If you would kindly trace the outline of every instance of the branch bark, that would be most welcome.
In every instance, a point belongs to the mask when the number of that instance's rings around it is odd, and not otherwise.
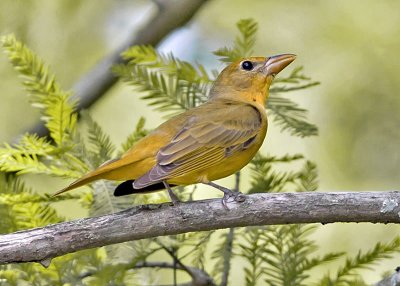
[[[119,54],[129,47],[135,45],[156,45],[171,32],[187,23],[195,14],[207,0],[190,0],[186,1],[178,0],[158,0],[154,1],[158,7],[158,12],[150,18],[140,31],[134,34],[129,38],[117,49],[108,55],[74,85],[73,90],[75,95],[79,100],[78,110],[87,108],[95,102],[104,94],[116,83],[117,79],[111,72],[111,67],[116,64],[123,62]],[[42,123],[38,122],[27,132],[34,133],[40,136],[44,136],[48,135],[48,131]]]
[[[356,222],[387,223],[400,223],[400,191],[386,192],[298,193],[264,193],[248,195],[243,203],[228,203],[228,210],[223,207],[219,199],[186,202],[175,206],[168,204],[139,206],[118,213],[97,217],[80,219],[0,236],[0,264],[28,262],[39,262],[46,266],[54,257],[80,250],[133,240],[198,231],[202,231],[233,227],[280,224],[311,223]]]

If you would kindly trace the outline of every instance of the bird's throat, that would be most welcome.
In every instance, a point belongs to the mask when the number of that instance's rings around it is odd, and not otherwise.
[[[267,99],[269,94],[268,91],[264,92],[260,91],[261,92],[257,92],[245,93],[241,94],[241,97],[247,102],[257,103],[258,104],[262,106],[265,106],[266,102]]]

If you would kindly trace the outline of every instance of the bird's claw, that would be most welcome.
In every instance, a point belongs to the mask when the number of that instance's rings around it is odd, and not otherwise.
[[[229,209],[227,205],[229,203],[241,203],[245,201],[246,200],[246,196],[242,193],[238,192],[231,192],[227,193],[228,192],[224,193],[224,197],[222,199],[222,204],[228,211]]]

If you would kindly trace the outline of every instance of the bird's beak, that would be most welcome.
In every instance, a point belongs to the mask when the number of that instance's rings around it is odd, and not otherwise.
[[[270,75],[274,76],[284,69],[287,66],[293,61],[295,60],[296,56],[297,55],[289,54],[281,54],[283,55],[278,55],[272,56],[267,59],[263,68],[263,72],[266,76]]]

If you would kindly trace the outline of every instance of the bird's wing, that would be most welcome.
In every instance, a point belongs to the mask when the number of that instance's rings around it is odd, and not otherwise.
[[[134,184],[135,188],[141,188],[166,179],[180,176],[201,169],[205,169],[218,163],[234,153],[249,147],[260,130],[262,117],[259,110],[251,105],[243,103],[225,103],[221,104],[214,104],[206,107],[188,120],[187,124],[177,133],[170,143],[161,148],[157,155],[157,163],[151,170],[141,177],[136,180]]]

